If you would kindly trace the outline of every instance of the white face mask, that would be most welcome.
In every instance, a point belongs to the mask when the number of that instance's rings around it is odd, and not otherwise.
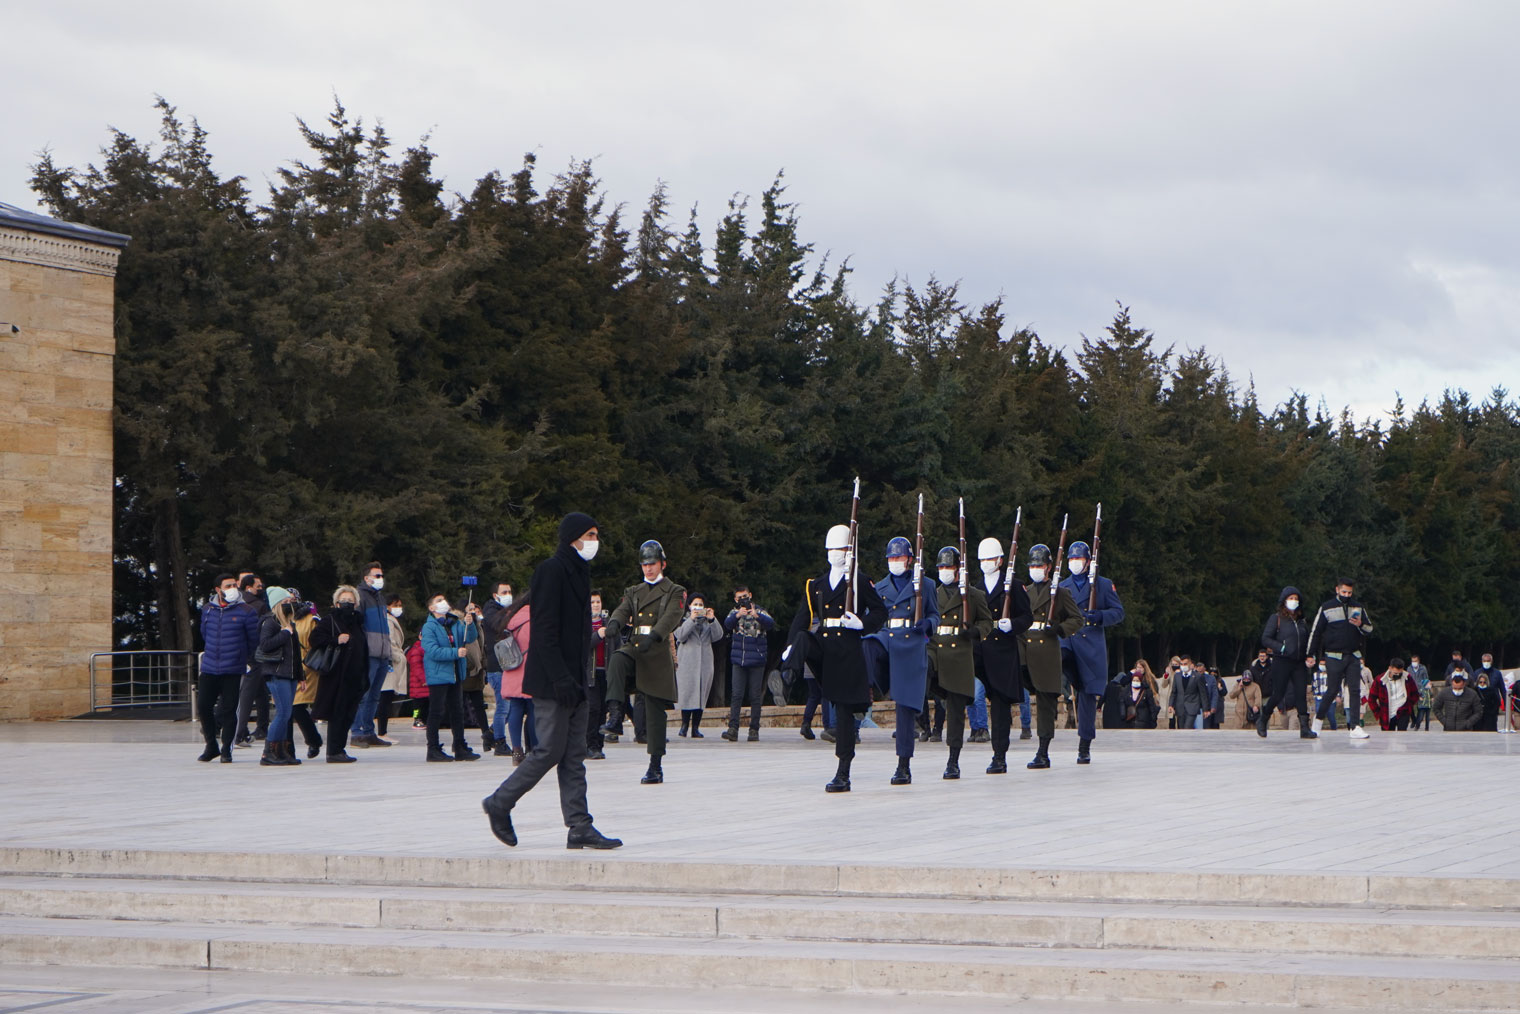
[[[431,606],[431,612],[435,615],[440,617],[448,614],[450,610],[449,602],[441,600]]]
[[[495,601],[503,608],[508,607],[513,603],[513,595],[509,593],[495,596]]]
[[[1138,679],[1132,679],[1131,684],[1132,688],[1138,688],[1142,686],[1142,680]]]
[[[939,576],[941,583],[948,586],[956,583],[958,576],[958,570],[951,568],[939,568]]]
[[[371,579],[370,586],[377,591],[383,590],[384,586],[384,581],[383,576],[376,576]]]
[[[1464,693],[1465,688],[1452,687],[1452,691],[1453,695],[1459,696]]]
[[[392,607],[389,611],[391,616],[399,618],[403,615],[403,607]]]
[[[241,598],[241,594],[238,588],[230,588],[222,591],[222,596],[227,603],[237,603]]]
[[[981,571],[986,575],[993,575],[1000,572],[1000,568],[996,559],[990,560],[981,560],[980,565]]]
[[[888,567],[889,571],[892,575],[899,576],[906,574],[908,567],[907,562],[900,560],[888,561]]]
[[[1288,610],[1295,611],[1299,608],[1300,600],[1296,598],[1290,598],[1286,600],[1285,604]]]
[[[844,549],[829,549],[827,552],[827,558],[831,567],[842,567],[846,564],[847,551]]]
[[[1078,558],[1068,560],[1069,570],[1072,575],[1080,575],[1084,573],[1088,562],[1084,559]]]
[[[1032,582],[1037,583],[1042,583],[1045,579],[1046,574],[1044,568],[1034,567],[1028,568],[1028,575]]]
[[[582,546],[577,551],[578,555],[584,560],[588,562],[592,560],[597,554],[599,547],[599,540],[591,539],[583,540]]]

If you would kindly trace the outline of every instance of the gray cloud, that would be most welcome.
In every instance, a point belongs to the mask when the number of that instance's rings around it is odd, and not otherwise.
[[[207,127],[222,170],[264,180],[278,163],[301,155],[293,117],[321,121],[335,91],[354,114],[381,118],[400,146],[428,131],[450,188],[463,191],[490,168],[514,169],[525,150],[538,151],[547,170],[593,155],[612,199],[638,207],[662,178],[679,209],[698,202],[708,232],[735,190],[757,194],[783,166],[809,241],[852,263],[863,300],[892,277],[959,279],[971,304],[1004,295],[1009,318],[1062,345],[1102,330],[1119,298],[1165,343],[1208,347],[1270,404],[1298,389],[1369,416],[1457,385],[1479,394],[1504,376],[1520,376],[1520,255],[1513,240],[1520,210],[1509,108],[1520,74],[1507,49],[1520,33],[1520,6],[1508,2],[1018,3],[780,2],[753,11],[706,3],[444,4],[271,2],[254,11],[176,1],[126,7],[92,0],[57,10],[38,5],[6,16],[21,45],[12,47],[0,197],[28,205],[25,166],[45,144],[66,164],[91,160],[109,122],[143,139],[156,131],[150,97],[160,92]],[[57,73],[59,53],[71,54],[71,73]]]

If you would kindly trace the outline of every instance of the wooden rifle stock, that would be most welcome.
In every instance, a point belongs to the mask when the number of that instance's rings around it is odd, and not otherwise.
[[[1090,587],[1088,609],[1089,613],[1096,610],[1097,578],[1098,574],[1099,552],[1101,533],[1101,501],[1097,505],[1088,572]]]
[[[923,571],[922,560],[924,511],[923,506],[923,495],[919,494],[918,504],[917,528],[914,551],[914,566],[912,575],[914,594],[914,608],[913,619],[915,626],[922,620],[922,575]]]
[[[959,501],[959,590],[962,601],[962,625],[964,630],[969,632],[971,621],[971,614],[968,595],[966,559],[966,525],[964,503],[963,496]]]
[[[1047,614],[1047,625],[1053,624],[1056,601],[1059,590],[1060,574],[1064,556],[1068,528],[1069,514],[1063,516],[1063,523],[1057,551],[1052,567],[1052,571],[1047,577],[1049,584],[1049,602]]]
[[[1004,590],[1004,599],[1001,619],[1011,619],[1011,590],[1015,577],[1015,573],[1018,543],[1022,514],[1022,505],[1017,510],[1005,571]]]

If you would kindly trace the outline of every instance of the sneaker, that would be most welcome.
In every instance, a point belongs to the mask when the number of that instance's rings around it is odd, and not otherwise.
[[[1365,740],[1371,737],[1362,726],[1354,726],[1349,731],[1349,738],[1353,740]]]
[[[426,730],[426,723],[419,720],[414,720],[412,727],[415,730]]]

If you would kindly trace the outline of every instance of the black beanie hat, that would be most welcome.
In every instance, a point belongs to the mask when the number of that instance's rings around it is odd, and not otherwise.
[[[564,517],[559,526],[559,541],[561,545],[567,545],[578,539],[597,524],[589,515],[579,512],[571,512]]]

